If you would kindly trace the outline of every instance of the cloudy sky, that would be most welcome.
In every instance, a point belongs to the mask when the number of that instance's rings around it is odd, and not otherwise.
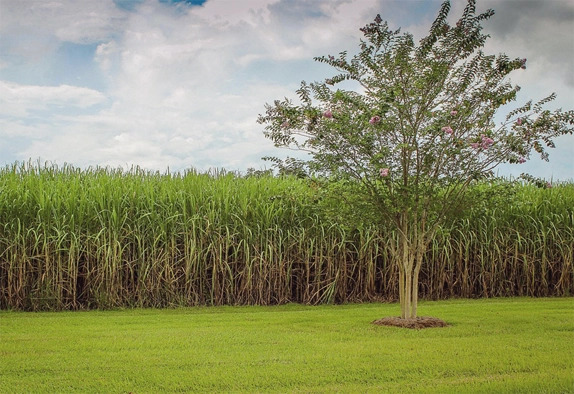
[[[293,98],[301,80],[317,81],[333,75],[331,67],[312,61],[313,56],[336,54],[344,50],[355,51],[361,35],[359,28],[370,22],[379,12],[391,27],[409,31],[420,39],[433,21],[441,1],[429,0],[120,0],[0,0],[0,165],[32,159],[80,166],[140,166],[147,169],[176,171],[191,167],[203,170],[215,167],[243,171],[250,167],[265,168],[262,156],[289,154],[274,148],[262,135],[263,127],[255,122],[265,103],[285,97]],[[478,11],[494,8],[497,14],[485,25],[492,37],[486,49],[491,53],[528,58],[527,69],[514,74],[512,81],[522,87],[518,102],[542,98],[555,91],[559,96],[550,108],[574,109],[574,1],[568,0],[478,0]],[[522,165],[501,167],[500,174],[507,175],[529,172],[542,178],[574,179],[574,136],[559,138],[547,164],[536,159]],[[463,0],[452,0],[451,23],[456,22],[465,4]]]

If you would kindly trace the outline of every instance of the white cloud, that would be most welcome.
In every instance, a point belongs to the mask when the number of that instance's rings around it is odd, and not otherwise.
[[[101,92],[86,88],[66,85],[54,86],[44,86],[22,85],[0,81],[0,114],[7,116],[24,116],[33,110],[48,109],[50,106],[86,108],[104,102],[106,98]]]
[[[77,43],[91,43],[104,40],[118,31],[125,16],[125,12],[117,8],[112,0],[85,1],[67,0],[52,1],[38,0],[28,0],[24,2],[17,0],[2,0],[0,5],[2,9],[0,16],[0,34],[5,35],[25,35],[33,34],[39,36],[53,36],[62,41]]]
[[[270,12],[268,6],[276,3],[280,0],[253,0],[245,2],[230,1],[224,0],[208,0],[202,7],[198,7],[191,10],[190,14],[198,17],[203,20],[207,21],[210,25],[217,26],[221,28],[225,28],[233,25],[246,23],[252,27],[256,27],[262,24],[269,22]]]

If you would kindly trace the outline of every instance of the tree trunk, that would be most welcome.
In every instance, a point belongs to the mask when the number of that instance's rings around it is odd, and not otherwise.
[[[407,319],[410,318],[416,318],[417,314],[418,294],[418,270],[413,269],[412,265],[399,272],[400,281],[399,288],[399,299],[401,307],[401,318]]]
[[[411,229],[408,225],[409,221],[408,213],[403,213],[401,219],[401,223],[399,235],[399,252],[396,257],[398,261],[399,271],[399,299],[401,307],[401,319],[417,318],[418,298],[418,282],[426,245],[425,239],[427,234],[425,233],[426,219],[424,211],[419,222],[415,216]]]
[[[415,298],[413,298],[413,283],[416,287],[416,282],[413,282],[413,262],[412,245],[409,239],[408,214],[409,213],[405,212],[401,215],[401,223],[399,235],[399,260],[399,297],[401,308],[401,318],[405,319],[412,317],[412,303]]]
[[[418,294],[418,284],[419,270],[411,268],[401,269],[399,273],[399,299],[401,307],[401,317],[405,319],[410,318],[417,318]]]

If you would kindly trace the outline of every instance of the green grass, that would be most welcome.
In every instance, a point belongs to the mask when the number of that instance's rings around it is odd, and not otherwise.
[[[0,392],[158,392],[162,391],[321,392],[572,392],[574,388],[574,298],[533,299],[516,298],[512,299],[460,300],[421,303],[420,314],[441,317],[452,326],[418,331],[371,325],[374,319],[399,313],[395,304],[370,304],[314,307],[301,305],[164,309],[143,309],[73,312],[0,312]]]

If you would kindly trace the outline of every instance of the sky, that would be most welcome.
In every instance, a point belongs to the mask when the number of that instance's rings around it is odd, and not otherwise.
[[[321,81],[336,73],[330,66],[313,61],[314,56],[335,55],[342,51],[356,52],[362,33],[358,30],[379,15],[394,29],[399,27],[420,39],[427,33],[442,1],[427,0],[51,0],[0,0],[0,166],[31,160],[61,165],[66,163],[83,168],[91,166],[132,167],[171,172],[192,168],[203,171],[213,168],[241,171],[270,167],[261,158],[265,156],[284,157],[293,153],[276,148],[263,135],[264,126],[257,123],[258,115],[264,113],[264,105],[285,97],[296,99],[295,92],[301,81]],[[492,38],[487,43],[486,52],[528,59],[527,69],[511,74],[511,81],[521,87],[517,103],[541,99],[556,91],[558,97],[548,108],[574,109],[574,0],[477,0],[477,12],[493,8],[497,14],[483,25]],[[516,176],[523,172],[548,179],[568,180],[574,178],[574,135],[556,139],[557,148],[550,150],[550,163],[545,163],[536,156],[523,165],[504,165],[498,169],[499,175]],[[465,1],[453,0],[449,20],[453,25],[461,14]]]

